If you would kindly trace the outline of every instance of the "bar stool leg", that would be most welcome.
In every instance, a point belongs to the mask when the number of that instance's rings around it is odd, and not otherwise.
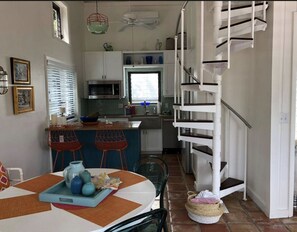
[[[119,151],[120,155],[120,158],[123,171],[124,170],[128,170],[127,159],[126,161],[125,151],[120,149]]]
[[[75,159],[75,150],[72,151],[73,155],[72,154],[73,157],[73,162]]]
[[[64,166],[64,151],[62,151],[62,161],[61,159],[62,165],[61,166],[63,170]]]
[[[53,170],[54,172],[55,168],[58,156],[59,152],[57,149],[56,154],[53,166]]]
[[[81,160],[83,160],[83,152],[82,154],[81,150],[79,150]]]
[[[127,160],[125,150],[123,150],[124,166],[126,171],[127,169],[128,171],[128,167]]]
[[[102,168],[103,167],[103,163],[105,159],[105,150],[102,150],[102,155],[100,167]]]
[[[119,149],[118,151],[119,151],[120,158],[122,170],[124,170],[123,162],[122,155],[122,150]]]

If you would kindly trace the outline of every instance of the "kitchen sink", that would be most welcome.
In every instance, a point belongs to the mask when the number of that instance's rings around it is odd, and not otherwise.
[[[148,114],[150,115],[133,115],[130,119],[129,117],[129,121],[141,121],[142,123],[140,125],[140,129],[161,129],[161,120],[159,116],[157,115],[152,115]]]

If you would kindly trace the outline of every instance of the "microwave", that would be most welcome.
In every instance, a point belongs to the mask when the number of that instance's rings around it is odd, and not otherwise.
[[[88,99],[120,99],[121,97],[121,81],[114,80],[112,81],[105,81],[93,80],[89,80],[88,82],[87,80],[87,85]]]

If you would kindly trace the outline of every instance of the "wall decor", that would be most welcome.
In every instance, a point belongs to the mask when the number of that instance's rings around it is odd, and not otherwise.
[[[12,80],[12,84],[26,84],[30,85],[31,81],[30,62],[30,61],[25,60],[17,58],[12,57],[10,58],[11,70]]]
[[[14,86],[13,89],[13,100],[14,110],[14,114],[18,114],[27,112],[34,111],[34,87],[32,86]]]

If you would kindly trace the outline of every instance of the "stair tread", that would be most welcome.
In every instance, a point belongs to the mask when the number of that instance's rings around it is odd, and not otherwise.
[[[182,133],[179,135],[183,136],[194,137],[200,138],[211,139],[214,137],[212,136],[207,135],[203,134],[200,134],[191,132],[187,132],[186,133]]]
[[[207,154],[211,156],[213,155],[213,153],[212,149],[207,146],[193,146],[192,148],[196,150]]]
[[[230,37],[230,41],[233,40],[249,41],[253,41],[253,38],[248,37],[250,38],[238,37]],[[227,40],[224,41],[216,46],[216,48],[218,48],[223,45],[227,43],[229,41]]]
[[[198,106],[203,105],[201,106],[205,105],[203,106],[215,105],[215,103],[185,103],[184,106]],[[181,106],[181,103],[174,103],[173,105],[177,106]]]
[[[200,120],[186,119],[178,119],[177,122],[184,122],[199,123],[213,123],[213,120]]]
[[[230,188],[244,183],[244,181],[233,178],[227,178],[226,180],[221,183],[220,191],[221,190],[222,190]]]
[[[252,7],[252,4],[248,4],[248,5],[239,6],[231,7],[231,10],[236,10],[246,8]],[[262,2],[260,3],[255,3],[255,6],[259,6],[264,4]],[[228,11],[228,8],[224,8],[220,11],[225,12],[223,11]],[[267,0],[266,3],[267,4],[268,4]]]
[[[220,172],[224,169],[227,164],[227,162],[223,161],[221,163]],[[210,161],[209,163],[212,169],[212,164]]]
[[[200,83],[181,83],[181,85],[200,85]],[[203,85],[219,85],[216,83],[205,83],[204,81]]]
[[[243,24],[247,22],[249,22],[252,20],[250,19],[246,19],[248,20],[244,20],[236,23],[231,24],[230,27],[234,27],[238,25]],[[266,21],[264,21],[264,20],[257,17],[255,17],[254,20],[258,20],[263,22],[266,23]],[[219,30],[223,30],[229,27],[227,26],[223,26],[219,28]]]
[[[226,63],[229,61],[227,60],[212,60],[208,61],[204,61],[202,62],[203,64],[212,63]]]

